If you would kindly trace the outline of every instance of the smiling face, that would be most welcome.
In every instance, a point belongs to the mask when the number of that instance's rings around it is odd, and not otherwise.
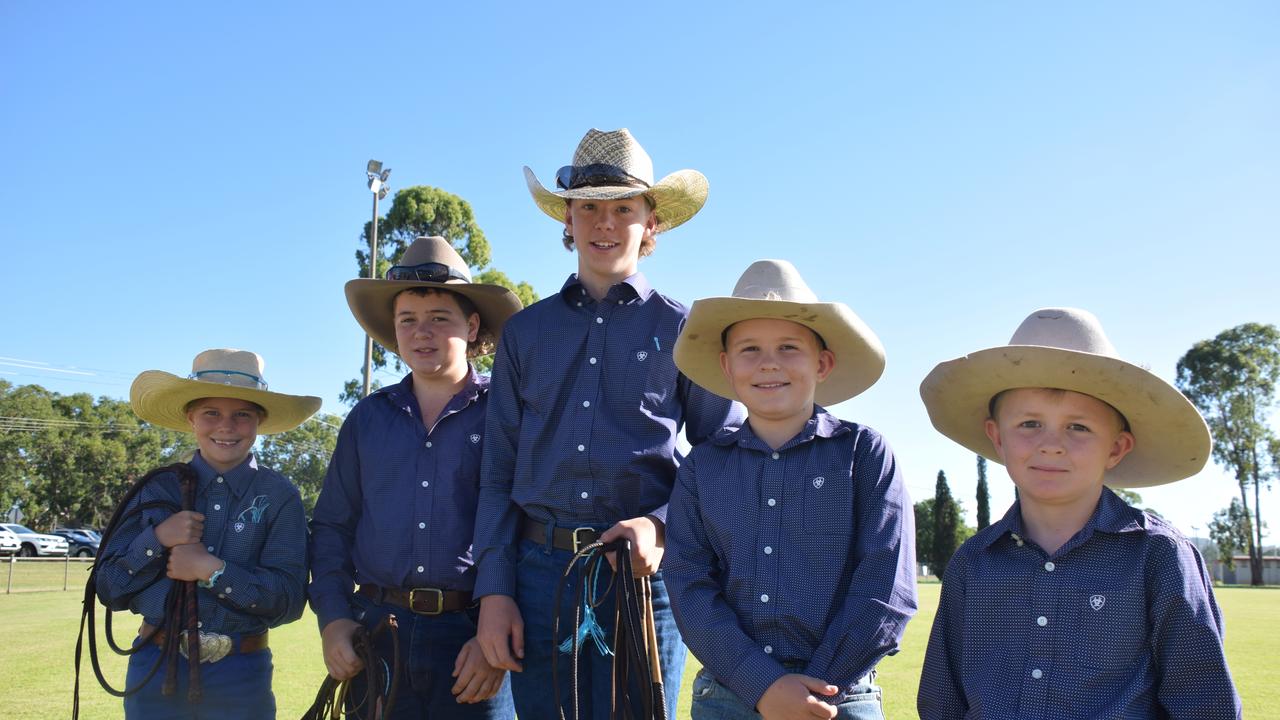
[[[780,427],[806,423],[812,413],[815,390],[818,383],[826,379],[835,365],[835,356],[830,350],[822,349],[816,334],[806,326],[791,321],[769,318],[755,318],[738,322],[731,326],[725,336],[725,349],[720,356],[722,370],[737,396],[749,410],[750,420],[759,434],[761,422]]]
[[[454,382],[465,376],[468,370],[467,353],[469,343],[475,341],[481,322],[477,313],[466,314],[453,293],[445,291],[433,291],[422,294],[406,291],[396,296],[393,309],[398,352],[400,357],[420,379],[441,379]]]
[[[994,417],[986,421],[986,432],[1019,491],[1023,504],[1031,503],[1044,507],[1091,506],[1098,501],[1106,471],[1116,466],[1135,446],[1134,436],[1124,429],[1122,418],[1113,407],[1093,397],[1072,391],[1043,388],[1019,388],[1002,393],[994,405]]]
[[[192,427],[200,453],[204,460],[218,472],[225,473],[242,463],[251,451],[256,439],[257,428],[263,416],[263,410],[255,403],[233,398],[202,398],[189,403],[187,409],[187,418]]]
[[[566,231],[572,236],[579,256],[579,276],[583,281],[607,287],[617,283],[636,273],[643,240],[653,237],[658,221],[643,195],[629,198],[616,200],[594,200],[576,199],[569,202],[565,222]]]

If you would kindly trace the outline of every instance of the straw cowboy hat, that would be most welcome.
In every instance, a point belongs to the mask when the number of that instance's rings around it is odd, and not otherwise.
[[[191,374],[185,379],[156,369],[138,374],[130,389],[130,404],[136,415],[150,424],[191,433],[191,425],[187,418],[186,407],[191,401],[207,397],[232,398],[252,402],[262,407],[267,414],[258,425],[259,434],[270,434],[291,430],[305,421],[321,407],[322,401],[320,397],[291,395],[268,391],[263,375],[264,361],[260,355],[249,351],[230,349],[210,349],[198,354],[193,361]]]
[[[784,260],[765,259],[754,262],[740,277],[731,296],[700,299],[694,302],[686,323],[674,347],[674,359],[679,369],[694,382],[711,392],[730,399],[738,399],[721,368],[719,357],[722,350],[722,333],[728,326],[743,320],[759,318],[775,318],[799,323],[818,333],[836,358],[835,367],[825,381],[816,386],[815,400],[819,405],[828,406],[852,398],[869,388],[880,378],[885,366],[884,348],[875,333],[845,304],[820,302],[792,264]]]
[[[1106,472],[1105,483],[1115,487],[1146,487],[1172,482],[1197,474],[1204,466],[1211,452],[1211,434],[1205,422],[1190,401],[1175,388],[1149,371],[1120,359],[1097,318],[1087,311],[1071,308],[1046,308],[1034,312],[1019,325],[1008,345],[981,350],[937,365],[923,381],[919,390],[934,427],[944,435],[990,460],[1001,462],[984,430],[991,398],[1004,390],[1028,387],[1058,388],[1086,394],[1109,404],[1124,415],[1136,440],[1134,448],[1116,467]]]
[[[469,268],[451,244],[441,236],[418,237],[404,252],[397,265],[388,270],[386,279],[353,279],[345,284],[345,293],[350,309],[361,327],[382,346],[398,354],[394,323],[394,298],[402,291],[413,288],[441,288],[468,298],[475,306],[480,316],[481,330],[468,354],[472,357],[489,353],[507,319],[522,308],[522,303],[514,293],[502,286],[472,282]]]
[[[565,199],[587,199],[606,200],[623,199],[645,194],[652,200],[657,221],[656,232],[664,232],[682,224],[694,216],[705,204],[709,189],[708,181],[702,173],[688,169],[673,172],[655,183],[652,160],[626,128],[614,131],[601,131],[593,128],[586,133],[575,151],[571,165],[560,168],[556,177],[557,192],[544,188],[529,167],[524,167],[525,179],[535,202],[542,211],[557,221],[564,222],[567,210]]]

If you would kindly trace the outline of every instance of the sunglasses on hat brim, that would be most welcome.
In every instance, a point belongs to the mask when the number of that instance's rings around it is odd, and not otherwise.
[[[648,183],[629,174],[619,167],[609,164],[596,163],[583,166],[565,166],[559,169],[556,174],[556,186],[567,191],[583,187],[604,186],[621,186],[639,188],[649,188]]]
[[[470,279],[454,268],[445,264],[436,262],[429,262],[410,266],[395,265],[386,271],[385,279],[396,281],[420,281],[442,283],[448,282],[450,278],[470,283]]]

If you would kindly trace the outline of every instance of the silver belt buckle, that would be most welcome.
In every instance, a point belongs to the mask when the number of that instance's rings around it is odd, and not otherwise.
[[[199,631],[199,651],[201,663],[214,663],[226,657],[231,651],[233,647],[232,638],[226,635]],[[189,659],[188,654],[187,634],[184,630],[182,639],[179,645],[179,652],[185,659]]]

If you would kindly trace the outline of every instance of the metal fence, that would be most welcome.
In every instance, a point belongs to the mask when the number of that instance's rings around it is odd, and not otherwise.
[[[87,578],[87,573],[93,562],[93,558],[55,557],[19,557],[15,555],[0,559],[4,566],[5,578],[5,594],[24,592],[81,590]]]

